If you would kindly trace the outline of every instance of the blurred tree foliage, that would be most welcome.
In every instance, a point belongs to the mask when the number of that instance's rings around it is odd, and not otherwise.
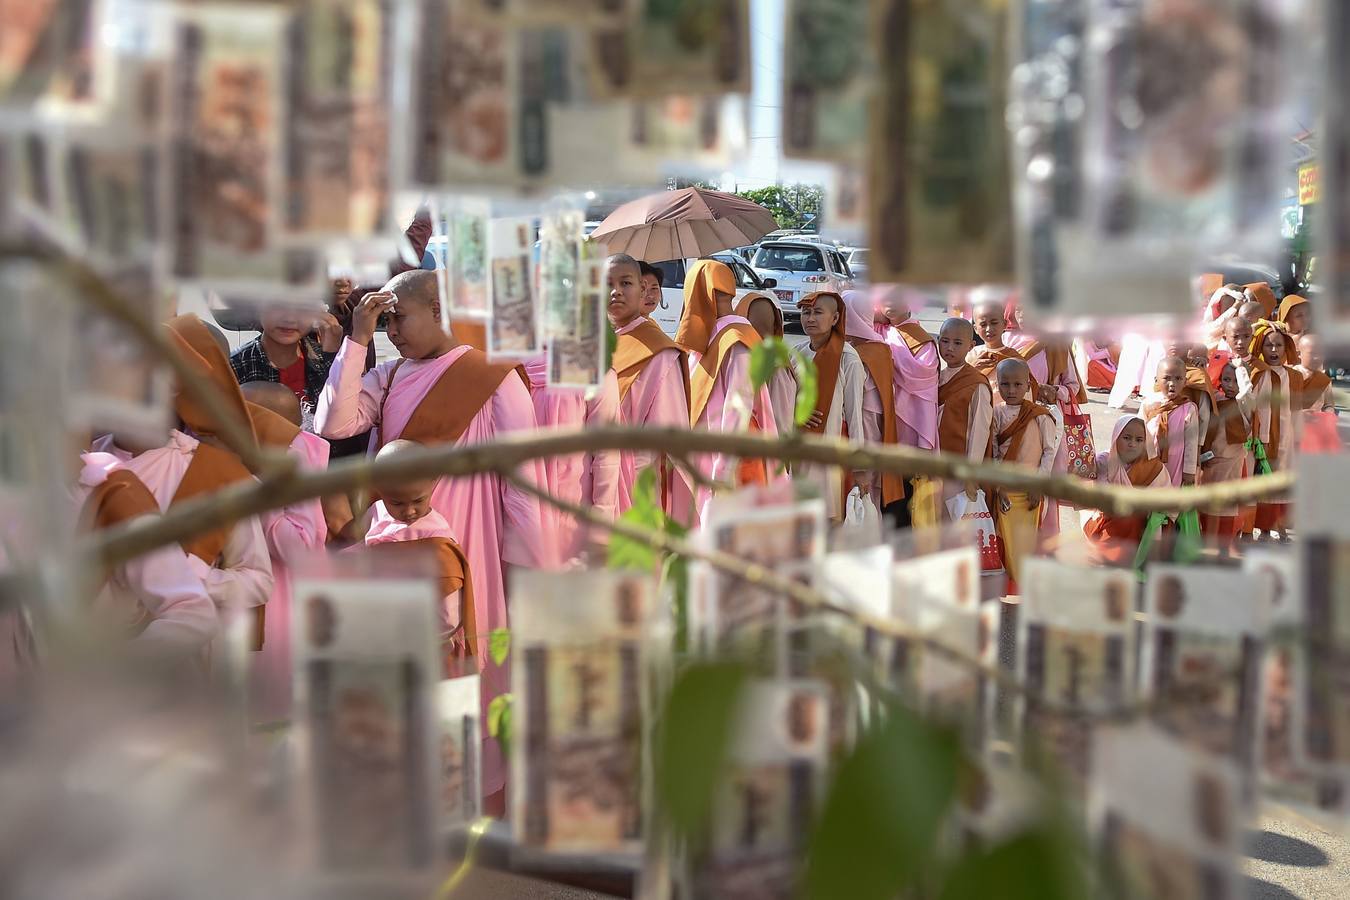
[[[738,195],[763,206],[773,214],[780,228],[803,228],[819,220],[824,198],[823,186],[818,185],[794,184],[790,185],[773,185],[758,189],[738,191]]]

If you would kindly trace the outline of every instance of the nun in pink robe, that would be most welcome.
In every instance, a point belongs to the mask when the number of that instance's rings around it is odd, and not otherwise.
[[[611,369],[599,387],[587,389],[549,387],[547,383],[547,358],[541,355],[525,362],[538,428],[577,429],[612,425],[619,419],[619,382]],[[620,468],[618,450],[604,450],[543,459],[542,463],[549,494],[570,503],[588,508],[611,521],[617,518]],[[573,517],[551,506],[544,509],[546,528],[555,534],[559,563],[578,559],[589,543],[603,542],[607,535],[579,525]]]
[[[473,579],[478,629],[483,633],[509,626],[506,589],[507,567],[550,568],[556,564],[556,552],[545,529],[539,501],[491,472],[468,477],[440,479],[432,495],[431,506],[445,518],[468,558]],[[363,374],[367,348],[347,338],[340,349],[320,397],[315,420],[316,431],[326,438],[346,438],[377,427],[384,443],[398,439],[420,403],[448,368],[472,348],[462,343],[437,358],[403,360],[390,387],[390,377],[398,361],[390,360]],[[507,376],[454,444],[459,447],[490,442],[505,433],[535,429],[535,412],[529,391],[519,377]],[[498,667],[485,654],[479,657],[483,721],[491,698],[510,691],[509,664]],[[490,796],[505,786],[505,769],[496,740],[483,738],[483,793]],[[520,465],[517,477],[542,488],[548,484],[542,465],[537,461]]]
[[[262,649],[250,657],[251,718],[257,723],[283,721],[290,718],[292,693],[291,652],[291,573],[298,560],[323,549],[327,543],[328,527],[319,498],[312,499],[265,513],[259,516],[272,563],[274,585],[264,619],[264,640]],[[328,442],[316,435],[301,431],[287,448],[303,472],[327,469],[330,449]]]
[[[894,368],[893,399],[897,414],[897,434],[899,443],[925,450],[935,450],[937,446],[937,397],[940,366],[936,342],[929,340],[916,351],[911,350],[900,330],[894,326],[886,326],[882,332],[882,339],[890,346]],[[891,291],[893,287],[875,288],[870,296],[875,311],[884,291]]]
[[[624,426],[661,428],[668,427],[689,428],[689,406],[679,348],[673,345],[656,352],[619,402],[617,421]],[[619,451],[617,490],[617,510],[620,515],[632,506],[632,494],[638,475],[650,465],[666,466],[662,495],[663,509],[674,521],[693,527],[696,523],[694,492],[688,474],[671,465],[664,455],[654,451]],[[617,336],[627,334],[648,320],[639,315],[631,322],[615,331]]]

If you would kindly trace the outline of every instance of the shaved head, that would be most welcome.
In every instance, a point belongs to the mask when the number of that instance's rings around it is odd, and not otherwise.
[[[1247,300],[1239,307],[1238,316],[1253,324],[1264,318],[1265,314],[1265,308],[1263,304],[1253,300]]]
[[[1011,376],[1017,374],[1021,374],[1030,377],[1030,370],[1028,364],[1022,359],[1004,359],[997,364],[996,371],[996,377]]]
[[[975,337],[975,327],[971,321],[960,317],[949,317],[943,323],[938,334],[958,334],[973,345]]]
[[[609,256],[606,261],[606,268],[610,270],[617,268],[626,268],[630,267],[639,279],[644,272],[640,262],[630,255],[623,253],[616,253]]]
[[[428,305],[439,300],[439,283],[435,272],[426,270],[413,270],[399,274],[386,283],[382,290],[394,293],[400,302],[414,302]]]
[[[301,406],[297,395],[288,387],[280,383],[261,381],[253,381],[241,384],[241,391],[247,401],[267,409],[285,419],[293,425],[301,426],[302,422]]]

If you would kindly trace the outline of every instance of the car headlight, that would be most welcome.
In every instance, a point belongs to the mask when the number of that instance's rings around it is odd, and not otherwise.
[[[809,275],[804,276],[803,281],[807,283],[826,283],[828,280],[828,276],[824,275]]]

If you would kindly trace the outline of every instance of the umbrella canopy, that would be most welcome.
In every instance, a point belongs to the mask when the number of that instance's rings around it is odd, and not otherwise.
[[[653,194],[628,203],[615,210],[590,236],[592,240],[607,245],[609,253],[625,253],[637,259],[650,262],[701,257],[720,251],[753,243],[779,226],[772,214],[762,206],[733,194],[694,188]]]

